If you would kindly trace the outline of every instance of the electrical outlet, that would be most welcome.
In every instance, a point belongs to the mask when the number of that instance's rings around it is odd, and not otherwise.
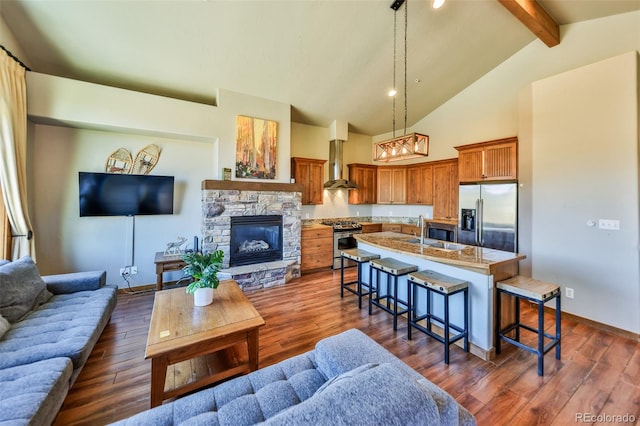
[[[599,219],[598,221],[598,225],[599,229],[608,230],[620,230],[620,222],[619,220],[607,219]]]
[[[138,273],[137,266],[127,266],[129,267],[121,268],[120,270],[120,274],[121,276],[125,276],[134,275]]]
[[[566,297],[569,299],[574,299],[574,289],[570,288],[567,287],[565,290]]]

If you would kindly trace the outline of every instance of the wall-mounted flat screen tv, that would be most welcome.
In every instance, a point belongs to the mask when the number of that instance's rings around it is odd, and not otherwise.
[[[79,205],[80,216],[121,216],[173,214],[174,182],[174,176],[118,174],[79,172]]]

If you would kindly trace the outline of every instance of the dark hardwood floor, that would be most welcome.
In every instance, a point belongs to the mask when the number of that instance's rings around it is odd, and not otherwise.
[[[378,309],[369,317],[366,308],[358,309],[356,296],[347,292],[342,300],[339,295],[340,272],[324,271],[307,275],[284,286],[254,291],[246,294],[267,322],[260,332],[260,367],[271,365],[289,357],[312,349],[318,340],[350,328],[360,329],[430,380],[450,393],[475,416],[479,425],[562,425],[578,423],[615,423],[615,416],[632,416],[634,425],[640,417],[640,343],[601,331],[589,326],[566,319],[562,321],[562,360],[556,361],[552,351],[545,357],[545,376],[539,377],[536,372],[536,359],[534,355],[505,343],[502,354],[492,361],[484,361],[452,345],[450,366],[443,363],[443,345],[415,331],[413,341],[406,340],[406,321],[400,318],[397,332],[392,331],[392,317]],[[103,425],[132,415],[149,408],[150,362],[144,359],[145,346],[154,292],[133,295],[119,294],[117,307],[78,379],[70,391],[56,420],[55,425]],[[535,320],[535,311],[523,306],[523,316],[533,324]],[[553,321],[550,313],[545,324],[552,328]]]

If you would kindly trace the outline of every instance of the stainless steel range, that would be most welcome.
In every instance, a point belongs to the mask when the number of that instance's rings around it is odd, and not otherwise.
[[[332,226],[333,230],[333,269],[339,269],[341,266],[341,251],[357,247],[357,242],[352,235],[362,233],[362,225],[356,222],[350,221],[325,221],[321,223],[328,226]],[[345,267],[355,266],[356,262],[345,259]]]

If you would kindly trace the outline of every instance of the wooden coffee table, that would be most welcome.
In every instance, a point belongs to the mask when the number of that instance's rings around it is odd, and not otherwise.
[[[215,292],[213,304],[202,307],[194,306],[192,295],[186,293],[184,288],[178,288],[156,292],[147,342],[145,358],[151,360],[151,407],[159,406],[166,399],[178,396],[229,377],[250,372],[258,369],[258,330],[266,323],[234,280],[221,281]]]

